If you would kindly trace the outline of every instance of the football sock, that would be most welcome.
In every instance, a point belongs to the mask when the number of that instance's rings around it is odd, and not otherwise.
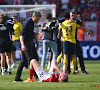
[[[67,68],[68,64],[68,58],[64,59],[63,60],[63,65],[66,65]]]
[[[5,72],[4,68],[5,70],[5,67],[1,67],[3,73],[4,72]]]
[[[8,65],[8,71],[11,71],[11,65]]]
[[[72,59],[73,71],[77,70],[76,69],[76,62],[77,64],[76,58],[72,58]]]
[[[57,67],[59,63],[61,61],[62,55],[61,53],[57,58]]]
[[[34,70],[29,68],[29,76],[30,80],[33,78]]]

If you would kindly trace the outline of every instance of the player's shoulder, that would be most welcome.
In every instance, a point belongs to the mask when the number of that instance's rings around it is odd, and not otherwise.
[[[82,25],[83,24],[81,20],[81,19],[76,18],[76,23],[80,25]]]
[[[61,23],[65,21],[67,19],[63,18],[62,18],[57,20],[59,21],[57,22]]]
[[[22,25],[20,22],[17,22],[17,24]]]

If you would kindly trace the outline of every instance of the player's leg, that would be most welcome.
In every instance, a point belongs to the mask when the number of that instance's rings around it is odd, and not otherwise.
[[[68,53],[69,49],[68,48],[68,43],[70,42],[64,41],[63,44],[63,52],[64,56],[63,59],[64,57],[63,62],[63,73],[66,74],[67,73],[68,61]]]
[[[23,82],[33,82],[33,77],[34,71],[33,66],[30,60],[30,64],[29,73],[29,78],[26,78],[28,79]]]
[[[41,67],[44,68],[45,66],[46,57],[48,49],[48,42],[47,41],[49,40],[43,40],[43,54],[41,63]]]
[[[62,56],[63,58],[62,51],[61,53],[57,58],[57,67],[58,65],[61,61]]]
[[[16,66],[16,62],[15,58],[16,60],[15,55],[15,51],[12,51],[11,54],[11,56],[13,63],[11,67],[11,68],[15,68]]]
[[[36,72],[38,76],[40,81],[44,80],[43,79],[44,74],[45,76],[45,71],[43,70],[39,64],[36,59],[32,59],[30,62],[30,68],[29,75],[30,75],[28,79],[23,82],[33,82],[33,78],[32,80],[33,74],[32,76],[33,72],[35,69],[35,73]],[[33,67],[34,69],[33,71]],[[30,80],[30,78],[31,78],[31,79]]]
[[[76,54],[72,55],[72,60],[73,70],[73,74],[78,74],[75,72],[76,68],[76,62],[77,64],[76,58]]]
[[[29,65],[30,63],[30,62],[32,59],[36,59],[38,62],[38,58],[36,54],[37,54],[35,46],[33,42],[32,43],[31,42],[29,46],[29,44],[27,45],[26,46],[27,50],[26,48],[25,57],[26,55],[28,62],[29,60]],[[33,76],[34,73],[34,77],[36,78],[37,81],[38,77],[36,73],[37,72],[32,71],[34,70],[31,71],[29,67],[29,75],[30,79],[32,79],[31,74]],[[25,64],[24,63],[24,65],[25,65]]]
[[[85,67],[83,57],[82,49],[78,40],[77,39],[76,48],[77,52],[77,56],[78,56],[81,69],[81,72],[84,74],[89,74],[85,71]]]
[[[70,48],[70,53],[72,56],[72,60],[73,70],[73,74],[78,74],[75,72],[76,68],[76,63],[77,65],[76,56],[76,44],[72,43],[70,43],[69,50]]]
[[[67,73],[68,61],[68,55],[66,54],[64,54],[63,65],[63,73],[66,74]]]
[[[5,46],[5,54],[8,67],[8,74],[12,74],[11,71],[11,53],[12,47],[12,43],[9,39],[9,41],[6,41]]]
[[[17,71],[14,82],[20,81],[24,81],[20,79],[23,68],[25,66],[25,62],[28,62],[25,60],[28,60],[23,58],[26,57],[24,52],[22,50],[21,54],[22,52],[22,57],[18,67]]]
[[[11,69],[11,60],[10,53],[8,52],[5,53],[6,57],[6,61],[8,66],[8,74],[12,74]]]
[[[47,69],[50,69],[51,65],[52,58],[53,54],[51,50],[51,49],[50,47],[49,54],[49,59]]]
[[[50,43],[49,47],[50,45],[53,55],[52,60],[55,59],[57,59],[57,43],[55,41],[51,41],[50,39],[49,43]]]
[[[61,51],[60,55],[57,57],[57,66],[61,61],[62,56],[63,57],[62,51],[63,53],[63,41],[61,41],[60,47],[62,48],[60,49]],[[58,46],[58,48],[59,48],[59,47]]]
[[[5,73],[5,69],[4,71],[5,67],[5,53],[0,53],[1,55],[1,63],[2,75],[6,74]]]
[[[32,49],[31,47],[33,54],[35,60],[36,58],[37,62],[39,60],[36,47],[35,46],[34,41],[32,47]],[[36,79],[37,80],[38,80],[38,76],[37,76],[36,72],[34,72],[34,76]]]

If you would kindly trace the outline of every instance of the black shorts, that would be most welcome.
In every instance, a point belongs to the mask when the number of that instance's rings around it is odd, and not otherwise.
[[[12,50],[10,51],[16,51],[16,48],[13,44],[12,42]]]
[[[75,54],[76,54],[76,44],[72,43],[68,41],[64,41],[63,44],[63,54],[72,54],[70,55]]]
[[[0,53],[9,52],[11,52],[12,46],[12,42],[9,40],[0,40]]]

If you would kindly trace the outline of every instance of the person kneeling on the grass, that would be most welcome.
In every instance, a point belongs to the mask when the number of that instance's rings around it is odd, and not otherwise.
[[[36,59],[32,59],[30,63],[30,72],[32,73],[29,73],[29,78],[23,82],[33,82],[33,78],[32,80],[33,74],[35,70],[39,78],[39,81],[42,82],[67,82],[68,80],[68,75],[61,72],[61,71],[57,66],[55,62],[56,62],[55,58],[54,60],[52,60],[51,68],[49,72],[47,73],[43,70],[39,64]],[[55,70],[59,72],[57,73],[55,73]],[[33,70],[33,68],[35,69]],[[58,73],[59,73],[59,74],[58,75]]]

